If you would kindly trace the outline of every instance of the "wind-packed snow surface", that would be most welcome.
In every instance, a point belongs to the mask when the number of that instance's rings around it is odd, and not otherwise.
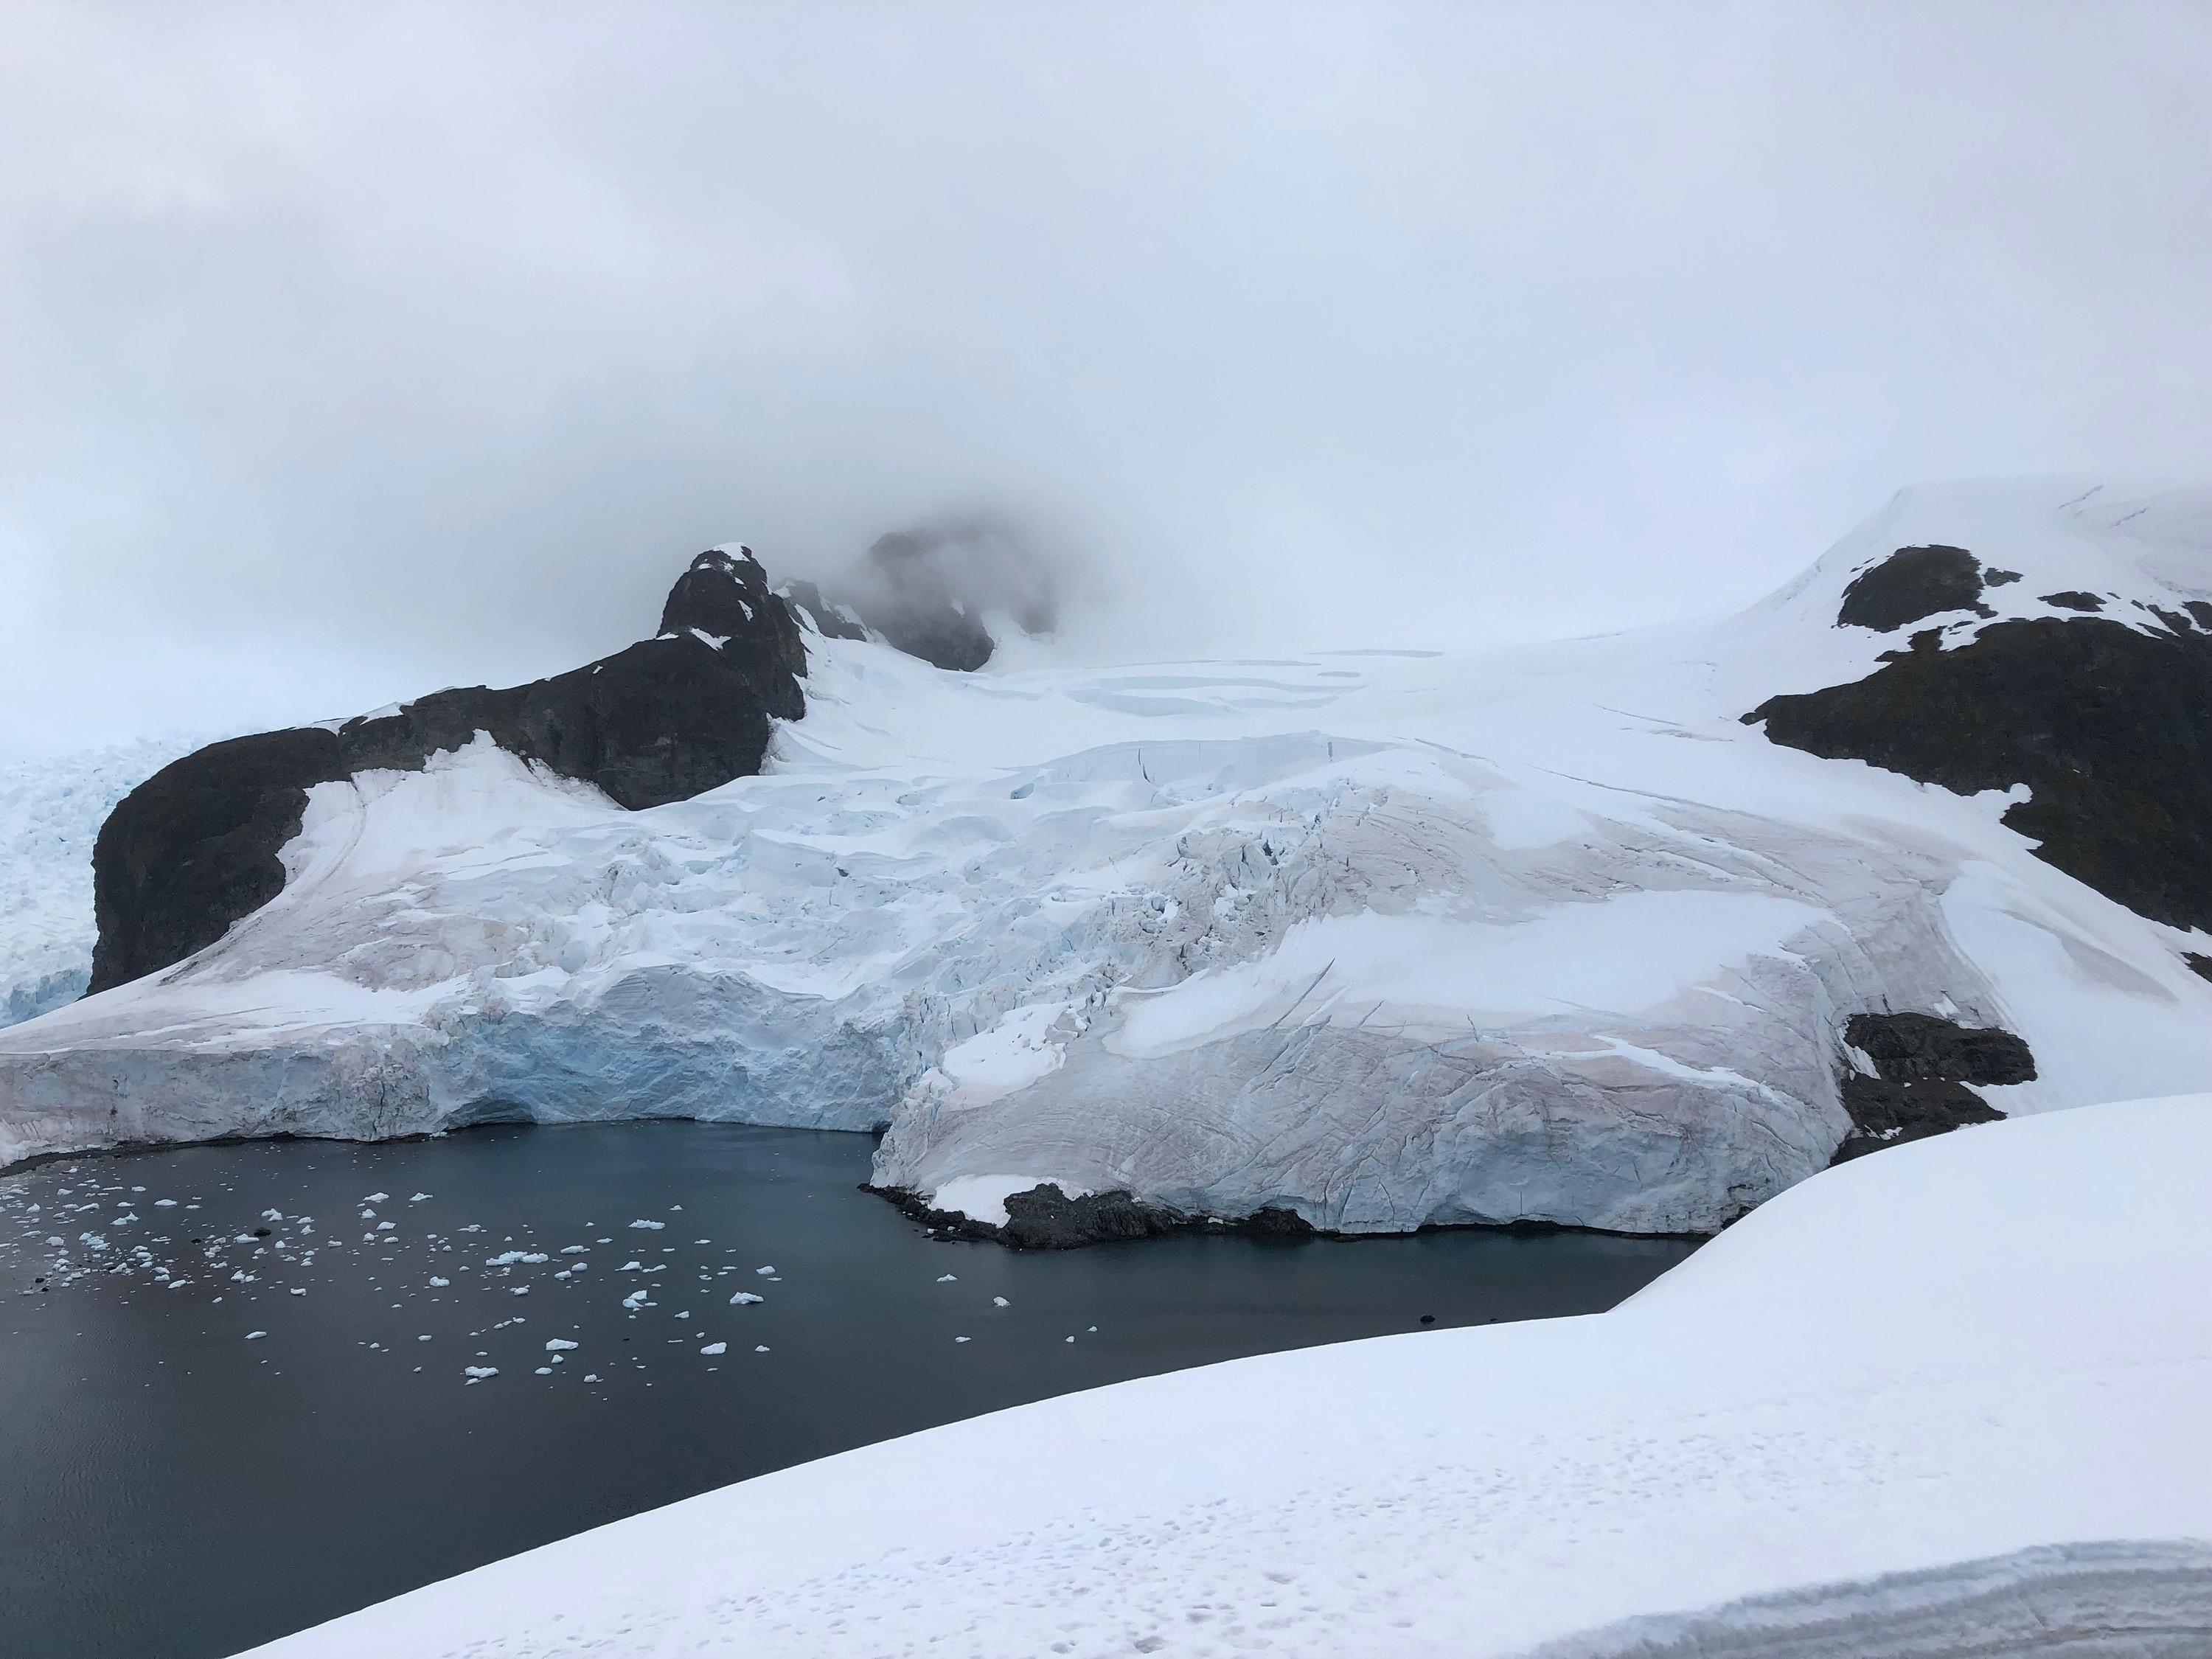
[[[1372,1340],[1204,1367],[1027,1406],[775,1473],[517,1556],[257,1650],[269,1659],[731,1653],[758,1659],[1278,1655],[1326,1659],[1919,1659],[1972,1654],[2184,1659],[2212,1649],[2212,1095],[2087,1108],[1958,1131],[1834,1168],[1777,1199],[1611,1314]]]
[[[0,1026],[19,1024],[81,997],[89,980],[94,931],[92,852],[100,825],[118,800],[163,765],[208,741],[204,737],[172,735],[95,750],[0,765]]]
[[[1861,678],[1902,638],[1835,624],[1852,574],[1904,544],[1951,543],[2024,578],[1986,590],[1989,619],[2069,614],[2036,596],[2077,587],[2112,594],[2118,621],[2158,626],[2125,604],[2212,594],[2212,520],[2206,498],[1994,485],[1906,492],[1777,597],[1729,620],[1468,658],[1382,650],[1099,671],[1054,665],[1047,646],[975,676],[941,672],[876,643],[810,637],[805,718],[778,726],[767,775],[635,814],[479,741],[415,773],[370,773],[313,790],[283,895],[180,966],[0,1034],[0,1159],[111,1143],[248,1133],[396,1135],[502,1116],[552,1121],[659,1115],[888,1131],[876,1178],[994,1223],[1008,1194],[1054,1181],[1069,1194],[1123,1190],[1187,1214],[1237,1218],[1272,1206],[1345,1231],[1527,1219],[1630,1231],[1709,1231],[1824,1167],[1850,1126],[1838,1099],[1844,1023],[1861,1012],[1918,1012],[2019,1033],[2033,1048],[2038,1079],[1984,1092],[2006,1114],[2212,1086],[2212,989],[2182,959],[2212,942],[2141,917],[2041,861],[1999,816],[2020,793],[1966,798],[1891,773],[1778,746],[1739,718],[1768,697]]]

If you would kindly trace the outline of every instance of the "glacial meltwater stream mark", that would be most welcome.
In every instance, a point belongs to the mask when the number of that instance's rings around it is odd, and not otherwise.
[[[210,1659],[578,1530],[793,1462],[1055,1394],[1243,1355],[1410,1330],[1602,1310],[1650,1280],[1693,1248],[1681,1240],[1462,1231],[1352,1243],[1183,1235],[1058,1254],[939,1242],[866,1193],[872,1141],[862,1135],[671,1121],[565,1128],[493,1127],[402,1143],[259,1142],[67,1159],[0,1178],[0,1650],[23,1659]]]

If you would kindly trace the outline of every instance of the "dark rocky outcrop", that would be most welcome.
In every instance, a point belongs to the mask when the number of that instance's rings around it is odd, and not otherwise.
[[[1966,550],[1939,544],[1899,548],[1881,562],[1858,575],[1844,590],[1838,623],[1885,632],[1946,611],[1969,611],[1986,618],[1996,614],[1981,603],[1984,576],[1978,561]],[[2010,573],[1991,573],[2016,580]]]
[[[2104,602],[2100,596],[2081,590],[2065,590],[2041,596],[2041,602],[2057,607],[2083,612],[2102,611]]]
[[[98,934],[88,995],[167,967],[220,939],[229,925],[275,897],[284,884],[279,849],[299,831],[308,788],[373,769],[419,770],[433,753],[460,748],[484,732],[507,751],[598,788],[632,811],[684,799],[757,771],[775,718],[803,717],[805,653],[799,629],[750,554],[702,553],[678,580],[664,610],[661,635],[573,672],[514,688],[466,687],[440,691],[386,714],[233,739],[202,749],[157,773],[119,803],[101,828],[93,858]]]
[[[825,637],[858,641],[866,639],[866,628],[846,617],[842,607],[824,599],[816,583],[804,580],[787,582],[780,590],[790,605],[804,612],[808,621]]]
[[[952,590],[951,584],[930,557],[930,544],[908,532],[892,532],[879,538],[870,549],[866,563],[852,582],[852,606],[866,624],[896,648],[945,669],[971,672],[988,661],[996,646],[990,634]]]
[[[892,1201],[912,1218],[944,1238],[994,1242],[1020,1249],[1066,1249],[1103,1243],[1140,1239],[1182,1231],[1243,1234],[1267,1238],[1301,1239],[1316,1237],[1316,1229],[1291,1210],[1268,1207],[1237,1219],[1191,1216],[1137,1199],[1126,1189],[1070,1198],[1057,1183],[1047,1183],[1006,1197],[1006,1224],[1000,1226],[959,1213],[934,1210],[920,1195],[900,1188],[865,1188]]]
[[[1878,1075],[1870,1078],[1855,1066],[1846,1066],[1842,1081],[1842,1101],[1854,1127],[1831,1158],[1837,1164],[1887,1146],[1948,1132],[1964,1125],[1998,1121],[2005,1115],[1990,1105],[1968,1085],[2003,1085],[2031,1081],[2037,1076],[2032,1053],[2022,1038],[1997,1028],[1968,1028],[1932,1015],[1909,1012],[1856,1014],[1847,1023],[1844,1040],[1871,1060]]]
[[[1948,650],[1927,629],[1868,678],[1813,692],[1771,697],[1742,719],[1764,724],[1770,740],[1829,758],[1853,758],[1966,793],[2027,784],[2033,798],[2008,808],[2003,822],[2039,842],[2038,856],[2144,915],[2179,927],[2212,925],[2212,634],[2192,626],[2193,611],[2161,611],[2166,631],[2146,633],[2101,617],[2040,618],[1991,623],[1970,642]],[[1917,600],[1889,605],[1884,617],[1917,609]]]

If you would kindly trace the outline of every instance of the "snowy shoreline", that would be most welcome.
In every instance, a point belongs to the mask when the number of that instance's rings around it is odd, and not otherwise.
[[[948,1650],[978,1656],[1229,1653],[1264,1640],[1283,1655],[1499,1659],[1559,1641],[1577,1655],[1619,1651],[1595,1638],[1626,1620],[1776,1628],[1776,1596],[1817,1620],[1836,1599],[1785,1593],[1843,1585],[1844,1606],[1896,1607],[1894,1576],[1949,1569],[1916,1605],[1978,1621],[2033,1597],[2086,1563],[2136,1571],[2100,1618],[2167,1623],[2170,1644],[2082,1651],[2200,1651],[2212,1536],[2211,1215],[2201,1200],[2212,1156],[2212,1095],[2095,1106],[1961,1131],[1837,1167],[1777,1198],[1611,1314],[1362,1341],[1197,1369],[1002,1412],[769,1475],[544,1547],[255,1650],[267,1659],[732,1650],[772,1659]]]

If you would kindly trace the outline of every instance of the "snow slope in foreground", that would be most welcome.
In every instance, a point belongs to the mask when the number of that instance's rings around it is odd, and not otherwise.
[[[2212,1095],[2085,1107],[1900,1146],[1826,1172],[1763,1207],[1620,1308],[1601,1316],[1381,1339],[1209,1366],[1009,1410],[756,1479],[490,1565],[256,1650],[271,1659],[729,1653],[787,1659],[931,1653],[1010,1659],[1049,1655],[1503,1656],[1592,1631],[1565,1651],[1600,1656],[1680,1635],[1682,1613],[1705,1610],[1705,1636],[1758,1627],[1764,1655],[2010,1652],[1953,1643],[2041,1611],[2166,1627],[2173,1639],[2035,1652],[2199,1655],[2212,1646]],[[1774,1638],[1841,1612],[1850,1623],[1831,1645],[1786,1646]],[[1902,1615],[1927,1642],[1891,1649],[1868,1636]],[[1719,1639],[1637,1652],[1738,1652]],[[1731,1604],[1808,1585],[1827,1590],[1745,1607]],[[1946,1569],[1901,1586],[1884,1576]]]
[[[2036,857],[1995,791],[1972,797],[1775,744],[1740,717],[1771,696],[1856,680],[1903,639],[1835,622],[1852,577],[1903,544],[1953,542],[2019,573],[1951,629],[2067,613],[2039,596],[2073,585],[2113,594],[2112,627],[2156,630],[2149,605],[2212,596],[2212,524],[2202,491],[2127,501],[2069,487],[1990,485],[1906,492],[1775,599],[1724,621],[1474,658],[1383,651],[1094,671],[1049,660],[954,675],[872,643],[810,637],[805,718],[779,726],[769,774],[634,814],[479,740],[415,772],[368,772],[312,790],[282,895],[179,966],[0,1033],[0,1160],[118,1142],[278,1133],[383,1137],[499,1118],[569,1121],[654,1115],[888,1131],[876,1178],[995,1224],[1006,1195],[1048,1181],[1226,1218],[1276,1207],[1344,1231],[1525,1219],[1638,1231],[1708,1231],[1825,1166],[1851,1127],[1838,1087],[1850,1016],[1908,1011],[2018,1033],[2039,1075],[1987,1092],[2006,1114],[2212,1086],[2212,988],[2183,963],[2212,939],[2142,918]]]

